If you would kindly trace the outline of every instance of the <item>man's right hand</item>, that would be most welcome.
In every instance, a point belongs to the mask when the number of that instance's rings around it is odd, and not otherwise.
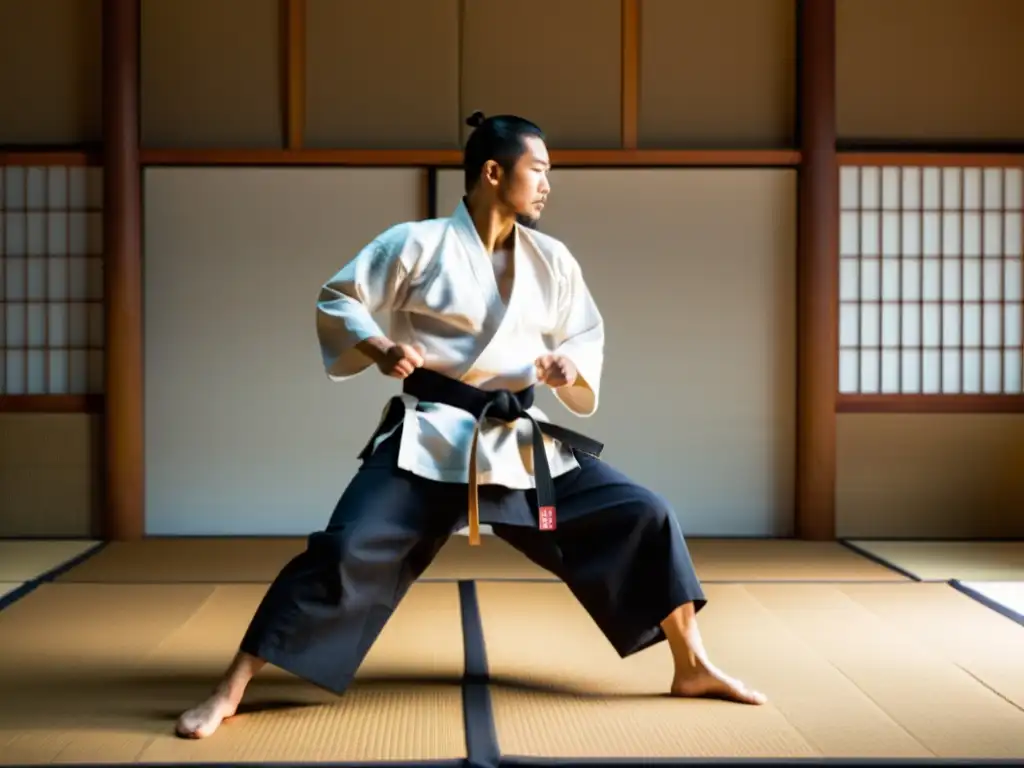
[[[366,350],[370,355],[381,372],[386,376],[403,379],[410,375],[415,369],[424,366],[424,360],[421,351],[410,345],[392,342],[388,339],[376,338],[365,341]]]

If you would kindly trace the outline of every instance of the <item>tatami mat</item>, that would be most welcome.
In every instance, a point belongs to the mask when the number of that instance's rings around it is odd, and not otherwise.
[[[963,586],[1009,612],[1019,621],[1024,621],[1024,581],[1012,582],[992,582],[974,581],[972,582],[962,582]]]
[[[242,715],[225,723],[213,739],[197,741],[179,739],[172,734],[177,714],[206,696],[230,657],[265,588],[261,585],[100,585],[48,583],[0,613],[0,690],[19,693],[0,697],[0,763],[37,764],[51,762],[144,762],[148,763],[455,760],[466,757],[461,690],[464,651],[457,584],[415,584],[370,652],[350,693],[339,698],[270,667],[251,684]]]
[[[82,583],[269,583],[288,561],[304,549],[307,539],[300,537],[154,538],[133,542],[112,542],[90,559],[60,577],[60,581]],[[487,537],[481,547],[471,547],[465,537],[453,536],[424,574],[423,580],[456,580],[469,578],[552,579],[551,575],[531,562],[503,541],[495,537]]]
[[[64,564],[97,546],[98,542],[86,540],[37,540],[5,539],[0,541],[0,582],[26,582],[37,578],[47,572]]]
[[[870,581],[897,582],[906,580],[904,576],[857,553],[837,542],[820,542],[791,539],[692,539],[688,542],[697,573],[704,582],[764,582],[768,581],[821,582],[847,582]]]
[[[850,544],[885,561],[925,581],[948,581],[954,579],[984,581],[1024,581],[1024,541],[880,541],[852,540]]]
[[[58,582],[148,584],[201,583],[269,583],[283,566],[305,547],[305,538],[245,537],[205,538],[200,537],[152,537],[137,541],[108,543],[103,550],[58,578]]]
[[[271,581],[282,567],[305,547],[305,538],[238,538],[150,538],[135,542],[114,542],[61,577],[60,581],[82,583],[263,583]],[[790,540],[695,539],[688,542],[698,575],[705,581],[902,581],[905,577],[837,543]],[[422,577],[427,580],[490,579],[557,580],[495,535],[485,537],[481,546],[471,547],[464,536],[453,536]]]
[[[554,576],[548,571],[535,564],[503,540],[495,536],[487,536],[483,538],[480,546],[470,546],[465,536],[453,536],[423,574],[423,579],[485,580],[489,579],[554,580]]]
[[[906,577],[857,553],[838,543],[774,539],[690,539],[687,543],[697,572],[702,580],[712,582],[813,581],[905,581]],[[424,575],[424,579],[531,580],[554,581],[554,577],[497,537],[485,537],[481,546],[471,547],[465,537],[456,536],[448,543]]]
[[[1024,758],[1024,629],[947,586],[935,584],[718,584],[707,587],[710,603],[700,616],[705,643],[718,666],[766,692],[772,699],[765,707],[750,707],[707,700],[675,700],[666,696],[673,670],[669,647],[664,643],[621,661],[563,584],[491,583],[477,585],[491,677],[494,715],[502,755],[538,758],[650,758],[669,757]]]

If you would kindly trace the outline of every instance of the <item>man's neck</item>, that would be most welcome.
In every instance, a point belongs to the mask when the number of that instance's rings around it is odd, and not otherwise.
[[[490,206],[466,199],[466,204],[471,218],[488,254],[492,254],[497,250],[504,248],[509,241],[514,231],[516,220],[515,215],[501,210],[496,206]]]

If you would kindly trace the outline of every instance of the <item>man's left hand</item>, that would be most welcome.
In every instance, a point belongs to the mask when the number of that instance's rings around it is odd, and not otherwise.
[[[553,388],[572,386],[578,377],[578,371],[575,365],[567,358],[560,355],[545,355],[538,358],[535,363],[538,381]]]

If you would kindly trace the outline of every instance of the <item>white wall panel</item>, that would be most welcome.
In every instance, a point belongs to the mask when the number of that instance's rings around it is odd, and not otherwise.
[[[357,468],[356,456],[376,424],[385,401],[399,386],[370,370],[356,380],[340,384],[328,382],[322,368],[315,330],[315,303],[320,285],[367,242],[391,224],[422,216],[421,171],[394,169],[231,169],[151,168],[145,174],[146,531],[152,535],[303,534],[326,525],[336,500]]]

